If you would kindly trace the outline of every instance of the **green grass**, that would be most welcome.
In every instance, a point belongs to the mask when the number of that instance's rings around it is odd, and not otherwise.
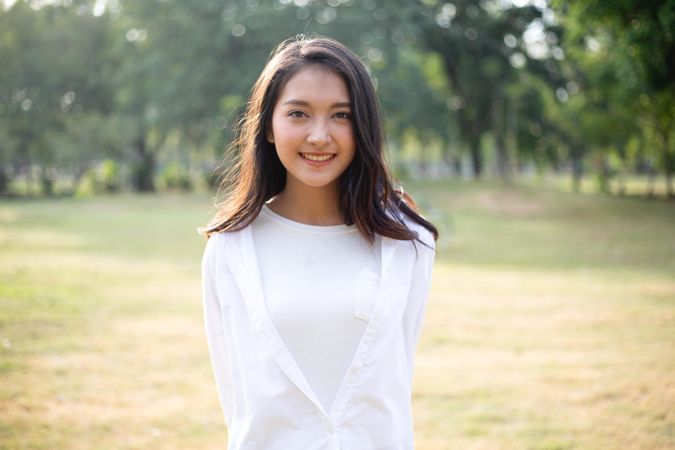
[[[430,300],[416,363],[414,403],[417,449],[534,449],[675,449],[675,206],[672,202],[569,193],[527,186],[507,186],[494,182],[409,182],[405,187],[442,231]],[[223,449],[227,438],[217,400],[202,325],[198,262],[205,242],[195,231],[211,214],[211,199],[204,195],[125,195],[90,199],[12,200],[0,204],[0,449],[132,449]]]

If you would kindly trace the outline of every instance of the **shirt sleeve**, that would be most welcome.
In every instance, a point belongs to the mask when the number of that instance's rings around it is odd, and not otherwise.
[[[431,233],[425,229],[420,239],[432,248],[429,248],[416,241],[418,256],[413,271],[405,317],[404,325],[410,348],[410,358],[413,359],[413,354],[420,337],[430,290],[433,267],[435,259],[435,242]]]
[[[202,293],[204,320],[208,347],[220,403],[224,416],[225,422],[229,429],[231,421],[233,408],[231,395],[232,391],[232,379],[228,347],[223,326],[223,319],[221,303],[218,297],[216,286],[215,262],[217,254],[217,239],[214,234],[207,242],[201,263],[202,283]]]

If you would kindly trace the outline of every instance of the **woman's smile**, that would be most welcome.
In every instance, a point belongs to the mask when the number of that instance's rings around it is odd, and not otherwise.
[[[301,157],[307,161],[311,164],[317,166],[324,166],[337,157],[337,154],[324,154],[304,153],[300,153]]]

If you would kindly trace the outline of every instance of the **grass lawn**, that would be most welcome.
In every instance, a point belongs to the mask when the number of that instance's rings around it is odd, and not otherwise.
[[[437,182],[405,184],[432,221],[438,222],[441,234],[431,296],[416,362],[414,401],[417,449],[538,449],[675,449],[675,203],[613,198],[491,183]],[[199,265],[204,239],[195,232],[211,215],[210,197],[196,194],[100,197],[89,199],[3,201],[0,206],[0,449],[224,449],[227,436],[217,400],[202,326]]]

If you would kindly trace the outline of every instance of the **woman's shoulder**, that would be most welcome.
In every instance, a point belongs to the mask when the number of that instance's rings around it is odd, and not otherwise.
[[[435,249],[435,240],[431,231],[411,218],[405,214],[402,214],[405,226],[417,234],[417,239],[425,244],[425,246]]]
[[[210,261],[213,263],[224,255],[228,253],[227,248],[232,245],[233,241],[239,234],[241,230],[236,231],[226,231],[214,232],[209,235],[204,250],[204,259]]]
[[[213,266],[216,260],[223,241],[222,233],[218,232],[214,232],[207,236],[207,240],[205,244],[203,253],[202,258],[202,266]]]
[[[213,232],[208,236],[206,244],[206,249],[219,247],[223,245],[227,241],[228,237],[228,232]]]

